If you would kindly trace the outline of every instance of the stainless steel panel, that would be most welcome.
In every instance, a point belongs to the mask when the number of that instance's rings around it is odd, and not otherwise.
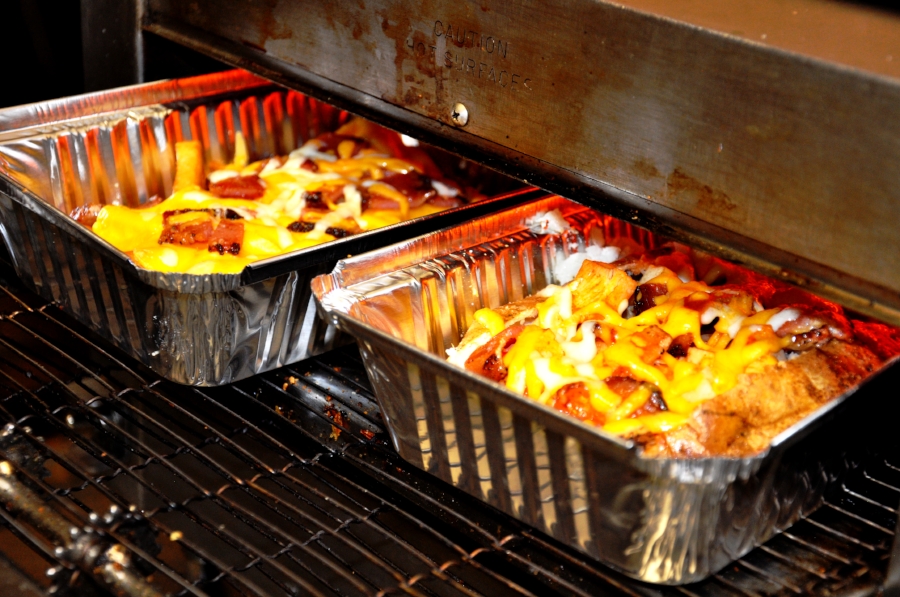
[[[658,228],[676,227],[680,237],[702,238],[709,247],[744,259],[755,267],[811,287],[857,309],[900,322],[900,238],[894,227],[900,216],[900,88],[890,69],[870,69],[876,50],[827,54],[827,43],[775,43],[740,37],[743,32],[710,29],[602,1],[500,2],[463,3],[444,0],[343,3],[149,0],[144,25],[148,29],[271,77],[344,102],[381,119],[388,118],[548,188]],[[834,29],[852,12],[856,34],[844,33],[852,50],[867,38],[858,28],[869,24],[882,40],[900,29],[900,19],[874,11],[820,8],[813,14]],[[734,0],[719,27],[746,19],[758,27],[780,15],[782,2],[741,3]],[[789,41],[816,29],[781,25],[773,31]],[[467,107],[468,121],[462,129],[453,124],[452,113],[457,102]],[[813,3],[801,5],[807,19]],[[676,18],[690,11],[669,10]],[[646,2],[637,8],[658,10]]]
[[[140,25],[140,13],[144,3],[135,1],[123,2],[119,0],[82,0],[80,4],[81,14],[81,42],[85,77],[84,86],[85,91],[94,91],[144,82],[143,40]]]
[[[613,436],[446,362],[445,350],[458,343],[479,308],[492,307],[532,294],[553,281],[554,263],[583,247],[596,226],[608,239],[625,234],[652,246],[653,239],[637,228],[556,197],[542,200],[337,263],[334,273],[314,279],[312,289],[330,321],[356,337],[394,445],[404,459],[570,545],[635,578],[656,583],[682,584],[703,579],[816,508],[826,488],[849,465],[843,454],[854,442],[841,440],[858,422],[851,416],[871,414],[877,393],[847,392],[776,437],[766,452],[749,458],[646,459],[632,442]],[[574,229],[561,234],[537,235],[529,230],[528,217],[553,208],[560,209]]]

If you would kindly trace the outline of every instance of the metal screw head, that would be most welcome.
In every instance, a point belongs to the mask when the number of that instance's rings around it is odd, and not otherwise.
[[[469,116],[468,111],[465,105],[461,103],[455,103],[452,109],[450,116],[454,124],[461,127],[467,124]]]

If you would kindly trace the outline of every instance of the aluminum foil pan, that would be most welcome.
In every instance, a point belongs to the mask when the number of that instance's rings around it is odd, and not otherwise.
[[[174,140],[197,138],[203,141],[207,159],[227,163],[233,152],[235,132],[242,131],[253,159],[290,152],[312,136],[334,129],[350,117],[347,113],[292,91],[283,90],[240,70],[218,74],[131,87],[0,111],[0,233],[18,275],[39,294],[58,303],[67,312],[168,379],[185,384],[205,386],[223,384],[302,359],[330,348],[338,340],[336,330],[318,321],[309,288],[312,277],[331,270],[338,259],[469,219],[521,200],[513,194],[350,237],[250,265],[242,273],[231,275],[166,274],[139,269],[122,253],[67,216],[77,206],[95,204],[140,205],[155,196],[170,196],[174,170]]]
[[[406,460],[556,538],[639,580],[680,585],[707,577],[817,507],[826,487],[849,467],[844,445],[834,439],[847,434],[830,428],[835,410],[847,407],[844,395],[778,437],[767,452],[754,458],[677,460],[643,458],[637,446],[510,392],[504,387],[445,362],[445,350],[459,342],[478,308],[496,306],[532,294],[553,281],[553,264],[583,247],[595,228],[602,229],[606,239],[624,234],[651,248],[655,241],[648,233],[560,198],[543,199],[457,227],[339,262],[333,273],[315,278],[312,288],[328,320],[356,337],[396,449]],[[559,208],[573,228],[561,234],[536,234],[530,217]],[[855,410],[865,409],[864,393],[849,402]]]

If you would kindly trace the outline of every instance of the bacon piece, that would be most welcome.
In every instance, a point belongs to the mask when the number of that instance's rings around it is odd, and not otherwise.
[[[242,222],[237,222],[226,219],[221,219],[213,231],[208,244],[208,251],[213,252],[217,252],[221,255],[228,253],[234,255],[239,254],[243,243],[244,231],[244,226]]]
[[[395,200],[373,192],[368,194],[368,200],[365,208],[376,210],[398,210],[400,207],[399,203]]]
[[[287,226],[287,229],[292,232],[302,233],[306,233],[311,231],[315,228],[315,223],[298,220],[298,221],[293,222]]]
[[[210,182],[209,187],[209,192],[221,198],[256,199],[261,198],[265,192],[265,187],[257,174],[250,176],[239,176],[226,178],[217,182]]]
[[[633,337],[639,341],[644,343],[642,356],[642,360],[648,364],[653,364],[667,351],[672,342],[672,337],[658,326],[649,326],[643,330],[634,334]]]
[[[695,345],[693,335],[689,333],[685,333],[674,338],[666,351],[671,355],[677,358],[683,358],[688,356],[688,349]]]
[[[446,208],[453,208],[465,205],[465,201],[458,196],[454,197],[447,197],[439,195],[436,195],[427,199],[426,203],[439,207]]]
[[[205,244],[210,240],[213,232],[213,223],[211,217],[199,218],[187,222],[179,223],[168,223],[164,213],[164,220],[165,224],[164,229],[158,240],[158,244],[176,244],[180,245]]]
[[[655,298],[661,296],[668,294],[668,289],[665,284],[647,283],[638,286],[631,298],[630,303],[633,307],[635,315],[639,315],[645,311],[656,306]]]
[[[83,205],[75,208],[70,215],[76,222],[88,228],[92,227],[96,221],[98,215],[103,206],[98,204],[92,205]]]
[[[487,376],[496,381],[503,381],[506,377],[506,370],[504,366],[501,370],[496,361],[488,362],[492,356],[498,358],[502,365],[502,357],[505,353],[515,342],[519,334],[523,331],[525,326],[521,324],[515,324],[503,330],[473,352],[466,361],[465,368],[477,374]],[[492,371],[495,377],[489,376]]]
[[[319,168],[317,164],[312,160],[306,158],[300,167],[301,169],[313,172],[318,172]]]
[[[504,365],[502,356],[495,354],[490,354],[484,362],[482,374],[495,381],[502,382],[507,378],[508,374],[506,366]]]
[[[823,327],[810,330],[806,332],[791,335],[790,342],[784,348],[790,350],[800,352],[812,349],[829,340],[831,336],[827,327]]]
[[[630,377],[622,375],[617,375],[622,371],[628,371],[620,368],[613,372],[614,375],[604,380],[607,385],[611,390],[624,398],[628,396],[638,388],[642,383]]]
[[[784,323],[777,332],[777,336],[783,338],[790,337],[790,342],[785,348],[797,351],[808,350],[825,342],[831,338],[848,341],[852,336],[850,325],[846,318],[839,314],[832,312],[820,313],[810,313],[806,312],[795,319]],[[798,307],[802,310],[809,308],[802,306]]]
[[[582,382],[576,382],[562,387],[556,393],[552,403],[554,408],[559,411],[574,417],[582,421],[601,426],[605,424],[606,420],[605,414],[593,408],[590,403],[590,395],[586,385]]]
[[[325,204],[322,193],[318,191],[314,192],[310,192],[305,195],[305,209],[314,210],[329,210],[328,206]]]
[[[330,227],[325,230],[326,234],[328,234],[337,238],[343,238],[352,234],[353,233],[343,228],[335,227]]]
[[[409,199],[409,205],[413,208],[420,206],[427,200],[438,195],[432,186],[430,178],[414,170],[406,173],[388,172],[381,182],[387,183]],[[373,194],[377,194],[377,187],[373,187]]]
[[[656,414],[660,412],[664,412],[668,410],[668,408],[661,394],[658,390],[654,389],[646,402],[632,413],[628,418],[634,418],[645,415]]]
[[[345,200],[343,192],[343,187],[339,186],[332,186],[328,187],[324,187],[317,191],[307,192],[304,197],[305,201],[305,209],[323,211],[330,209],[328,203],[335,205],[341,203]]]

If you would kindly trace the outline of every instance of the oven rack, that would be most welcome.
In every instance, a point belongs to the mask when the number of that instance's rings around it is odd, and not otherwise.
[[[6,508],[0,510],[0,587],[26,595],[170,594],[175,595],[553,595],[712,596],[863,595],[876,593],[885,576],[893,539],[900,486],[900,459],[896,440],[888,437],[874,449],[860,454],[860,465],[817,512],[706,581],[685,587],[657,587],[639,583],[601,566],[405,463],[391,449],[357,351],[353,346],[221,388],[191,388],[167,382],[109,345],[19,284],[10,267],[0,260],[0,426],[0,484]],[[103,565],[148,581],[117,586],[101,569]],[[8,491],[19,492],[13,505]]]

